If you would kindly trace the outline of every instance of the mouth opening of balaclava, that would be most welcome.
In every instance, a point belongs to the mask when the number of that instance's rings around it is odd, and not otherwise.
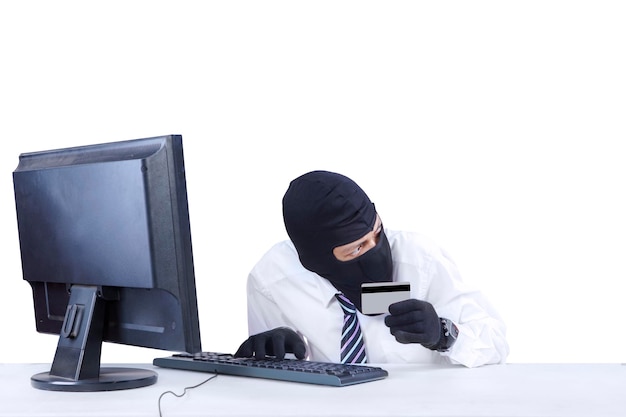
[[[390,246],[383,231],[376,246],[360,256],[350,261],[340,261],[333,255],[333,248],[349,243],[361,238],[373,230],[377,215],[374,205],[365,193],[354,181],[340,174],[324,171],[314,171],[303,175],[292,181],[283,199],[283,215],[287,233],[295,246],[302,264],[306,268],[329,280],[334,286],[351,300],[360,311],[361,307],[361,283],[392,281],[392,264]]]

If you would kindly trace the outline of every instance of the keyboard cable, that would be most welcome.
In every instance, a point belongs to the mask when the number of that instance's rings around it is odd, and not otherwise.
[[[161,406],[161,400],[165,395],[170,394],[178,398],[182,398],[186,395],[188,391],[199,387],[216,378],[218,375],[216,372],[216,374],[197,384],[193,386],[185,387],[182,394],[177,394],[174,392],[169,390],[164,392],[159,396],[158,403],[158,407],[159,417],[163,417]]]

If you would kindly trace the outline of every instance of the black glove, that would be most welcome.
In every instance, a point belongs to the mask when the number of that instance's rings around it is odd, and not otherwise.
[[[288,328],[282,327],[251,336],[240,346],[234,356],[237,357],[250,357],[254,356],[257,359],[262,359],[268,356],[272,356],[278,359],[283,359],[286,353],[293,353],[299,359],[304,359],[306,352],[306,346],[304,342],[297,333]]]
[[[441,322],[432,304],[425,301],[414,299],[409,299],[389,305],[390,316],[385,317],[385,323],[390,329],[391,334],[394,335],[397,341],[404,344],[413,343],[418,343],[430,349],[435,350],[437,349],[442,338]]]

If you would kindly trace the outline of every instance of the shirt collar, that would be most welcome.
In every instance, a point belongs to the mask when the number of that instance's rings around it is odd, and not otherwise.
[[[330,282],[322,277],[320,277],[320,283],[321,299],[324,303],[324,307],[328,308],[332,302],[336,300],[335,295],[341,292],[335,288]]]

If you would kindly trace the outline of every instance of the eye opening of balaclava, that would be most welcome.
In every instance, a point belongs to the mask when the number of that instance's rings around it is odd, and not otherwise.
[[[339,261],[333,253],[333,248],[358,240],[373,230],[377,216],[374,205],[364,191],[352,180],[340,174],[326,171],[312,171],[293,180],[283,198],[283,216],[287,232],[297,250],[299,258],[303,266],[328,280],[360,309],[360,298],[361,284],[365,282],[380,282],[392,280],[392,263],[390,246],[383,231],[377,245],[352,261]]]

